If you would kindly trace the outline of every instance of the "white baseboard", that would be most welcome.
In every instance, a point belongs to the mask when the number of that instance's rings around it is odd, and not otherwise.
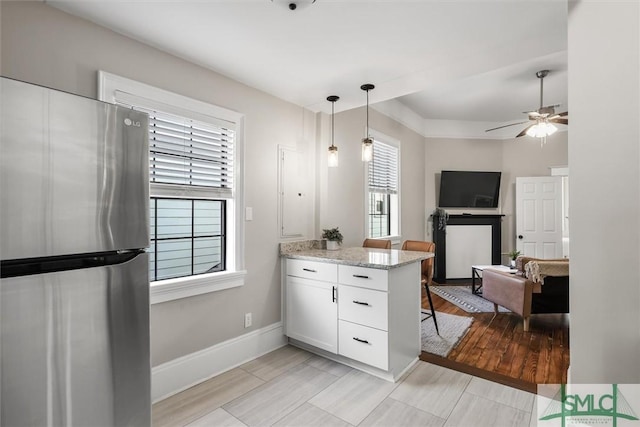
[[[154,403],[227,371],[287,344],[287,340],[284,335],[282,321],[263,328],[168,362],[152,368],[151,394],[152,402]]]

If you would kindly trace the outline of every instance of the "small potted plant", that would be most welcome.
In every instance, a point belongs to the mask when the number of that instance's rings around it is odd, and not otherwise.
[[[327,229],[323,229],[322,238],[327,240],[326,244],[327,250],[335,250],[339,249],[339,245],[342,245],[343,237],[337,226],[336,228]]]
[[[506,255],[508,255],[510,259],[510,263],[511,267],[515,267],[517,257],[520,255],[520,251],[518,250],[512,250]]]

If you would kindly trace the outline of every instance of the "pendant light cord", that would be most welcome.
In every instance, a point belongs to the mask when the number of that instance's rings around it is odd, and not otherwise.
[[[332,128],[332,142],[331,147],[334,147],[334,111],[335,101],[332,101],[332,122],[331,120]]]
[[[360,88],[366,92],[366,126],[367,128],[366,133],[367,131],[366,139],[369,139],[369,91],[375,88],[376,87],[372,84],[363,84]]]
[[[540,109],[544,108],[543,107],[543,87],[544,77],[543,77],[541,78],[540,79]]]
[[[367,88],[366,93],[366,98],[367,102],[366,111],[366,118],[367,134],[367,138],[369,138],[369,91]]]

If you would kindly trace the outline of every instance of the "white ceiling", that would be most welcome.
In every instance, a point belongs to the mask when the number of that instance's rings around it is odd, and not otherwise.
[[[545,104],[562,104],[559,110],[567,110],[567,0],[319,0],[307,6],[308,0],[291,0],[301,6],[295,11],[288,10],[288,0],[154,0],[81,0],[67,1],[47,0],[48,4],[99,24],[313,111],[330,112],[329,94],[342,97],[335,105],[337,112],[364,105],[366,97],[359,85],[371,82],[377,86],[370,94],[370,104],[383,102],[380,107],[389,112],[410,109],[415,119],[468,121],[496,125],[527,119],[523,112],[539,107],[539,82],[535,75],[536,70],[551,69],[545,81]]]

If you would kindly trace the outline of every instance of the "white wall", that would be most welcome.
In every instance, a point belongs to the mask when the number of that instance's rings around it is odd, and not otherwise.
[[[499,207],[495,209],[447,209],[448,213],[457,214],[465,212],[480,214],[503,214],[502,229],[502,252],[507,252],[515,247],[515,178],[526,176],[549,176],[551,166],[567,166],[568,156],[567,132],[558,132],[549,138],[545,146],[541,148],[539,139],[527,137],[505,140],[488,140],[441,138],[426,138],[425,159],[425,195],[427,216],[431,214],[437,205],[439,186],[439,175],[442,170],[502,171]],[[427,238],[432,239],[432,225],[429,221]]]
[[[318,171],[319,205],[318,236],[322,228],[339,227],[344,237],[344,246],[360,246],[365,237],[365,198],[364,187],[365,183],[364,164],[361,160],[361,141],[364,136],[366,125],[366,111],[363,107],[335,114],[335,145],[339,146],[339,168],[326,168],[326,150],[330,143],[330,126],[326,125],[331,116],[321,115],[319,119],[325,123],[318,126],[322,133],[318,147],[319,167]],[[424,196],[424,138],[406,127],[374,110],[370,110],[369,115],[370,128],[400,141],[401,151],[401,233],[403,239],[423,240],[425,223]]]
[[[500,204],[504,215],[502,231],[502,252],[504,253],[516,248],[515,193],[515,177],[549,176],[551,167],[568,166],[568,132],[557,132],[546,139],[547,143],[542,147],[539,139],[527,137],[507,140],[503,141],[501,200]]]
[[[569,136],[570,196],[571,215],[570,236],[571,251],[570,280],[571,339],[570,344],[570,381],[577,383],[640,383],[640,75],[640,6],[638,2],[618,1],[569,2],[569,100],[571,111],[571,131]]]
[[[437,206],[439,194],[440,174],[442,170],[494,171],[502,171],[502,140],[488,140],[441,138],[426,138],[425,159],[425,174],[426,182],[425,189],[426,211],[429,216]],[[457,214],[462,213],[491,214],[500,213],[500,209],[446,209],[448,213]]]

